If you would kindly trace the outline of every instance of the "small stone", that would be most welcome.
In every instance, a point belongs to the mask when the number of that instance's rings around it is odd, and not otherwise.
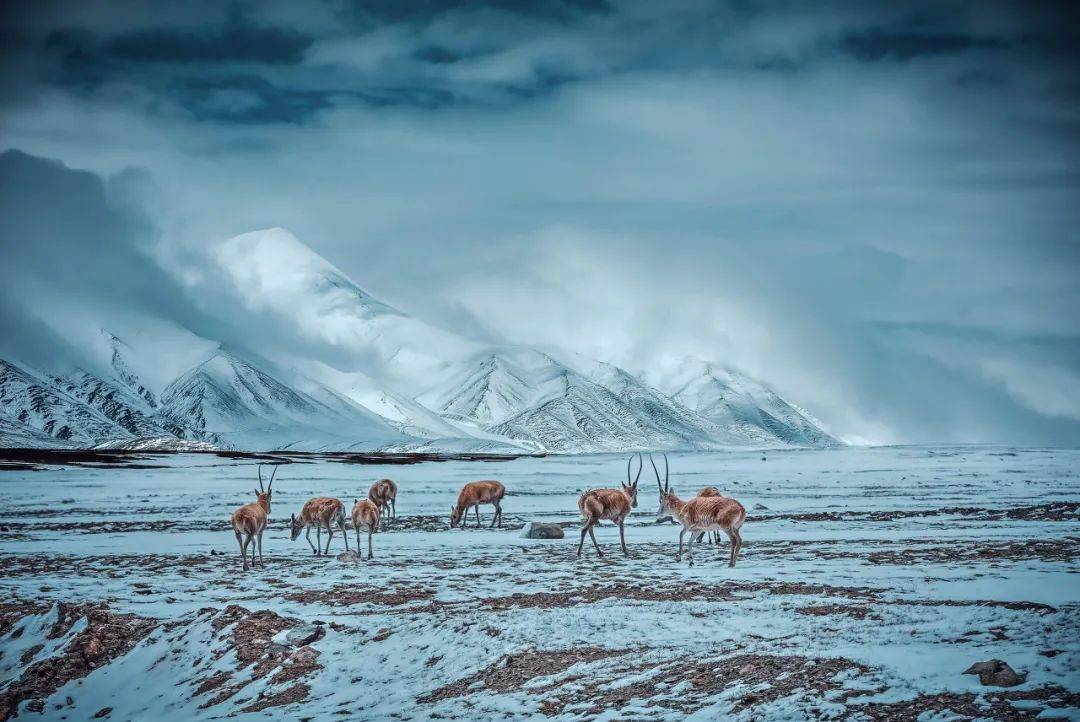
[[[350,550],[349,551],[340,553],[336,557],[337,561],[345,563],[355,563],[359,561],[361,557],[356,551]]]
[[[522,538],[533,539],[559,539],[564,538],[565,534],[560,524],[539,522],[534,521],[526,525],[521,535]]]
[[[112,706],[103,708],[93,715],[93,718],[96,719],[102,718],[108,716],[112,711]]]

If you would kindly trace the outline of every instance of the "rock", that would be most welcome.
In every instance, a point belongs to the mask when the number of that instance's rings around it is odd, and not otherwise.
[[[753,510],[758,511],[766,511],[770,508],[764,505],[760,503],[756,503],[752,508]]]
[[[531,522],[523,529],[522,538],[535,539],[559,539],[564,538],[565,534],[561,526],[554,523]]]
[[[1002,660],[994,659],[983,662],[979,662],[970,666],[963,674],[978,675],[981,685],[988,686],[1012,687],[1023,683],[1027,675],[1018,673]]]
[[[112,711],[113,707],[107,707],[100,709],[97,713],[93,715],[93,718],[98,719],[108,716]]]
[[[300,647],[311,644],[325,636],[326,632],[325,626],[321,625],[305,624],[290,628],[286,634],[286,639],[290,644]]]
[[[346,563],[355,563],[361,560],[360,554],[350,549],[349,551],[340,553],[335,557],[338,561]]]

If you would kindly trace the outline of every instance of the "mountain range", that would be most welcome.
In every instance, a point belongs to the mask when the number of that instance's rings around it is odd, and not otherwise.
[[[272,229],[241,235],[213,248],[214,270],[243,297],[243,309],[280,318],[309,344],[332,345],[336,357],[356,361],[332,366],[306,353],[268,359],[245,348],[180,329],[181,344],[163,345],[152,330],[137,330],[133,339],[115,332],[104,317],[98,343],[87,345],[84,358],[59,369],[36,368],[13,357],[0,360],[0,447],[93,447],[163,449],[424,450],[577,453],[635,450],[717,449],[734,446],[831,446],[839,443],[813,417],[760,382],[714,361],[684,358],[660,375],[642,375],[565,350],[480,343],[426,323],[376,299],[286,230]],[[181,366],[175,376],[163,369]]]

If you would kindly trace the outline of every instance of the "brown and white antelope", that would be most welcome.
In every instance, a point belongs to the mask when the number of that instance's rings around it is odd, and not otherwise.
[[[720,530],[726,533],[731,543],[729,566],[735,566],[738,553],[742,545],[740,529],[745,519],[745,509],[737,500],[721,496],[697,496],[687,501],[683,501],[670,489],[668,460],[664,454],[665,472],[663,484],[655,464],[650,456],[659,489],[659,501],[658,520],[674,516],[682,525],[679,536],[679,548],[675,561],[681,561],[684,535],[689,531],[691,535],[687,547],[688,565],[693,566],[692,550],[693,544],[699,532]]]
[[[368,547],[368,559],[373,559],[372,544],[372,534],[380,524],[381,513],[376,504],[369,499],[356,499],[351,513],[351,517],[356,533],[357,559],[362,559],[360,535],[361,530],[367,531]]]
[[[451,507],[450,523],[451,527],[457,527],[459,522],[464,529],[467,519],[467,514],[470,507],[475,509],[477,528],[481,526],[479,504],[492,504],[496,509],[490,527],[494,527],[497,522],[500,528],[502,515],[501,502],[505,494],[505,487],[501,482],[493,480],[481,480],[466,483],[460,491],[456,505]]]
[[[335,528],[341,531],[348,553],[348,544],[345,512],[342,502],[336,498],[318,497],[311,499],[304,504],[299,516],[291,515],[291,540],[296,540],[302,531],[306,531],[305,537],[316,555],[328,555],[333,533]],[[321,551],[321,531],[325,528],[328,533],[328,539],[325,551]],[[310,526],[316,526],[318,547],[310,542],[310,538]]]
[[[723,495],[716,486],[707,486],[698,491],[696,497],[722,497]],[[718,545],[720,543],[719,530],[715,530],[711,532],[711,541],[714,545]],[[705,532],[699,532],[694,542],[700,542],[705,534]]]
[[[620,489],[609,488],[588,490],[579,497],[578,505],[582,518],[582,525],[577,556],[581,556],[585,535],[589,534],[599,557],[604,556],[597,542],[593,528],[603,519],[612,520],[619,528],[621,548],[625,556],[629,556],[625,542],[624,525],[625,518],[630,514],[632,508],[637,508],[637,489],[643,463],[638,453],[639,469],[633,482],[630,481],[630,472],[633,455],[628,460],[626,482],[620,482]]]
[[[384,478],[374,483],[371,487],[369,491],[368,499],[375,504],[379,512],[379,521],[381,522],[384,511],[385,512],[387,524],[392,518],[396,518],[396,504],[397,486],[392,480]]]
[[[262,536],[268,522],[268,517],[271,507],[272,485],[277,468],[276,464],[270,478],[269,484],[264,488],[261,473],[261,465],[258,466],[259,489],[255,489],[256,501],[242,506],[235,510],[231,517],[231,523],[241,551],[244,571],[249,569],[247,558],[247,547],[251,543],[251,567],[256,565],[255,559],[256,545],[258,549],[259,564],[262,564]]]

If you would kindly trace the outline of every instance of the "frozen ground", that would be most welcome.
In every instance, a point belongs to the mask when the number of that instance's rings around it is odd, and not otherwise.
[[[278,472],[264,568],[244,575],[227,521],[231,509],[251,498],[256,462],[213,455],[147,456],[121,469],[90,465],[0,471],[0,717],[71,719],[309,718],[314,719],[857,719],[1080,718],[1080,513],[1080,451],[977,446],[671,454],[674,488],[685,497],[708,483],[741,500],[749,511],[742,557],[734,570],[722,563],[728,550],[699,546],[694,569],[674,562],[676,527],[653,524],[657,489],[646,465],[639,506],[627,529],[631,559],[618,553],[616,529],[606,525],[597,536],[609,555],[576,557],[576,496],[584,488],[615,483],[625,472],[625,456],[591,456],[377,466],[294,458]],[[312,495],[336,495],[348,504],[381,475],[399,482],[398,520],[375,540],[375,560],[359,564],[312,556],[303,540],[288,541],[288,516]],[[495,477],[506,483],[505,522],[512,528],[534,519],[568,523],[565,540],[525,541],[516,530],[448,530],[448,508],[464,480]],[[1028,678],[1010,689],[987,687],[963,672],[972,662],[1001,658]]]

